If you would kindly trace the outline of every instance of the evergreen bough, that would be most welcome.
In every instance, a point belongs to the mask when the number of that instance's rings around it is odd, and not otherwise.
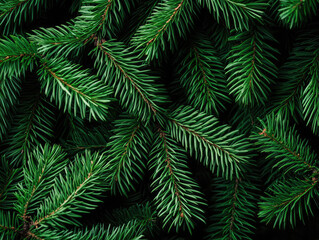
[[[187,239],[254,239],[254,234],[265,224],[278,228],[295,228],[301,221],[306,225],[317,211],[319,192],[318,140],[319,124],[319,38],[318,1],[184,0],[77,0],[71,2],[60,0],[0,0],[0,239],[176,239],[180,237]],[[57,23],[45,15],[58,9],[72,17]]]

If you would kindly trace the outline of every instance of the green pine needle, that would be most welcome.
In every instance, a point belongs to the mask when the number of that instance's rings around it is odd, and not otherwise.
[[[157,193],[155,197],[155,202],[159,217],[162,217],[164,226],[168,225],[169,230],[174,226],[177,232],[181,228],[185,228],[191,233],[195,226],[194,219],[205,222],[204,213],[202,208],[205,204],[201,193],[198,184],[192,179],[190,170],[187,166],[187,160],[186,152],[178,146],[177,142],[170,138],[164,130],[158,128],[158,133],[156,134],[151,155],[152,156],[149,162],[150,167],[153,171],[152,180],[153,178],[152,185],[153,191]]]
[[[63,58],[55,58],[57,59],[43,60],[41,68],[37,71],[41,82],[41,89],[50,99],[55,102],[59,109],[63,110],[65,112],[71,113],[82,118],[96,119],[106,120],[109,113],[110,103],[114,99],[111,97],[112,89],[106,85],[94,75],[91,75],[89,71],[82,69],[79,64],[75,64]]]

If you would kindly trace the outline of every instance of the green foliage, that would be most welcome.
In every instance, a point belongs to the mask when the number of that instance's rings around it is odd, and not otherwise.
[[[210,39],[214,44],[213,45],[216,50],[217,50],[218,54],[224,65],[226,61],[227,55],[230,50],[230,42],[227,40],[229,39],[231,30],[228,29],[216,23],[206,31],[208,31],[208,35]]]
[[[307,141],[300,138],[294,127],[289,126],[288,122],[276,119],[273,115],[269,117],[267,117],[266,123],[261,121],[262,126],[257,128],[258,130],[252,137],[256,142],[260,151],[267,153],[268,164],[279,171],[283,174],[287,174],[291,172],[295,174],[301,174],[305,177],[307,173],[310,174],[319,170],[316,164],[317,155],[311,150]]]
[[[198,185],[191,177],[191,173],[187,166],[187,159],[186,152],[177,145],[177,142],[170,138],[164,130],[158,128],[158,134],[156,134],[151,154],[152,158],[150,160],[150,168],[153,169],[153,173],[152,177],[153,181],[151,185],[154,192],[157,192],[155,199],[159,217],[164,217],[163,222],[164,226],[169,225],[169,230],[174,226],[177,232],[181,227],[186,228],[191,232],[194,227],[193,219],[198,219],[205,222],[203,214],[202,206],[205,205],[203,198]]]
[[[12,32],[15,33],[22,24],[28,21],[32,22],[39,11],[47,8],[50,1],[38,0],[2,0],[0,3],[0,30],[2,30],[4,34],[8,34]]]
[[[318,83],[319,73],[319,50],[315,49],[313,53],[311,61],[307,67],[308,67],[307,73],[307,84],[304,89],[302,99],[303,112],[305,120],[307,120],[307,125],[311,124],[312,130],[316,133],[318,133],[319,127],[319,102],[317,98],[319,89]]]
[[[112,213],[113,218],[114,216],[115,221],[113,222],[114,224],[121,223],[127,223],[129,218],[130,219],[136,219],[147,222],[146,224],[148,224],[152,225],[154,222],[155,218],[154,214],[157,213],[152,209],[152,205],[148,202],[144,203],[146,204],[137,204],[132,206],[128,208],[115,209]]]
[[[124,224],[129,222],[130,221],[135,220],[144,227],[145,225],[145,229],[144,231],[145,235],[150,235],[155,238],[159,231],[159,226],[155,225],[157,224],[156,217],[156,211],[154,210],[154,206],[153,206],[148,202],[144,203],[146,204],[136,204],[128,208],[124,208],[116,209],[112,212],[113,220],[110,222],[116,225],[119,224]]]
[[[148,18],[152,13],[159,2],[161,0],[151,0],[149,1],[140,1],[136,8],[133,12],[132,15],[128,21],[129,26],[128,29],[125,29],[124,36],[124,42],[127,43],[129,42],[139,28],[145,24]]]
[[[304,48],[296,47],[292,51],[289,57],[279,71],[280,72],[279,77],[281,80],[278,84],[274,89],[274,94],[272,100],[273,103],[270,110],[281,118],[286,120],[292,117],[296,120],[298,115],[301,116],[302,114],[302,105],[300,101],[304,84],[304,72],[299,70],[301,69],[296,67],[296,63],[299,66],[305,66],[308,62],[307,58],[304,58]],[[297,57],[301,53],[303,57]]]
[[[106,186],[104,181],[106,177],[105,173],[107,165],[105,162],[105,156],[95,153],[91,155],[87,150],[84,155],[76,155],[74,162],[70,163],[67,168],[63,169],[65,172],[63,177],[60,173],[54,180],[54,184],[51,189],[50,195],[44,199],[38,207],[36,216],[33,220],[35,226],[42,224],[60,227],[64,226],[60,224],[69,224],[78,226],[79,224],[76,218],[80,217],[79,213],[84,213],[95,208],[100,201],[99,197],[105,189]]]
[[[51,146],[47,144],[42,147],[36,148],[29,157],[27,162],[23,167],[23,180],[15,186],[15,191],[16,201],[14,204],[14,212],[0,210],[0,235],[1,239],[14,238],[19,236],[36,239],[72,239],[76,238],[85,239],[128,239],[141,239],[142,233],[145,229],[149,219],[140,220],[136,219],[116,228],[109,227],[105,228],[101,225],[97,225],[90,229],[79,230],[75,229],[74,231],[66,230],[64,224],[80,225],[76,218],[80,217],[79,213],[84,213],[95,208],[100,199],[101,194],[107,190],[105,181],[107,174],[108,163],[104,154],[94,153],[87,151],[80,155],[76,155],[72,162],[65,158],[66,155],[59,146],[55,145]],[[6,183],[1,182],[2,194],[6,194],[17,171],[13,171],[4,173],[1,172],[1,177],[5,175],[7,179]]]
[[[239,106],[234,106],[231,112],[231,114],[230,125],[236,127],[239,131],[247,136],[249,136],[254,128],[257,123],[258,125],[258,118],[259,118],[263,119],[267,113],[266,109],[262,106],[254,108],[246,108],[241,105]]]
[[[235,100],[241,104],[246,105],[252,105],[265,104],[269,94],[271,85],[277,77],[276,56],[278,52],[273,46],[276,41],[271,34],[266,28],[260,27],[248,32],[237,33],[228,39],[233,42],[232,48],[229,54],[228,60],[228,64],[226,67],[228,78],[228,84],[230,89],[230,93],[235,95],[236,99]]]
[[[262,197],[260,204],[261,211],[260,209],[259,215],[262,219],[263,222],[268,222],[273,221],[274,227],[276,225],[285,227],[288,223],[294,227],[297,220],[305,221],[305,216],[313,215],[312,208],[314,204],[318,205],[317,201],[319,194],[317,187],[318,181],[317,179],[309,179],[305,180],[301,179],[292,179],[284,182],[280,182],[267,190],[267,195]]]
[[[36,48],[34,44],[29,43],[27,39],[21,36],[11,36],[10,38],[6,37],[0,40],[0,140],[2,140],[8,129],[10,125],[10,119],[12,118],[13,108],[17,103],[20,92],[21,86],[21,81],[26,71],[33,69],[36,64]]]
[[[55,145],[50,149],[49,145],[45,145],[45,146],[35,150],[24,168],[23,175],[24,181],[22,184],[18,183],[16,195],[17,201],[15,204],[15,209],[19,214],[22,218],[26,218],[26,216],[35,213],[40,202],[42,197],[48,195],[51,188],[54,184],[54,178],[56,178],[66,166],[67,162],[64,158],[65,158],[65,153],[62,152],[61,148]]]
[[[115,240],[124,240],[128,239],[133,240],[140,240],[145,239],[142,234],[143,228],[138,221],[131,221],[126,224],[116,227],[112,227],[110,226],[106,227],[103,225],[97,225],[90,229],[85,229],[81,231],[75,231],[73,232],[65,230],[63,231],[51,231],[46,228],[41,228],[33,230],[32,234],[35,234],[31,237],[37,237],[41,239],[43,238],[55,240],[62,239],[70,240],[74,239],[85,240],[96,240],[100,239]]]
[[[221,178],[216,178],[213,185],[214,192],[213,205],[211,206],[213,213],[210,220],[213,223],[207,227],[207,232],[208,230],[207,239],[252,239],[251,236],[253,234],[255,218],[255,214],[257,206],[256,186],[252,187],[252,182],[247,179],[237,178],[231,181],[226,181]]]
[[[261,0],[256,1],[244,0],[237,1],[225,0],[199,0],[197,1],[208,8],[210,12],[212,12],[217,22],[223,21],[227,28],[233,28],[236,30],[248,30],[251,20],[262,21],[262,17],[264,13],[267,3]]]
[[[162,113],[164,110],[160,107],[160,104],[165,104],[167,100],[163,87],[155,82],[159,78],[151,74],[151,72],[142,61],[138,59],[136,55],[131,48],[126,48],[124,44],[110,40],[111,41],[99,42],[93,52],[95,58],[95,66],[98,70],[98,74],[102,79],[104,81],[113,87],[115,94],[119,99],[120,104],[131,114],[144,121],[149,121],[154,116],[159,122],[163,122]]]
[[[172,137],[176,139],[188,150],[190,154],[194,156],[213,172],[216,172],[219,176],[223,176],[227,179],[231,179],[240,175],[240,171],[243,170],[241,166],[248,163],[250,156],[250,144],[245,138],[236,131],[231,130],[229,126],[220,124],[217,118],[198,111],[188,106],[181,106],[174,111],[171,115],[168,130]]]
[[[8,162],[4,156],[2,156],[0,163],[0,209],[10,209],[15,201],[14,193],[16,189],[17,181],[20,180],[20,169],[14,168],[11,165],[10,167]]]
[[[31,43],[24,37],[19,35],[20,36],[11,36],[11,38],[6,37],[0,40],[0,77],[3,78],[15,76],[17,77],[21,75],[28,70],[33,70],[37,56],[37,50],[35,45]]]
[[[274,225],[285,226],[288,221],[294,227],[298,218],[304,222],[303,214],[309,215],[312,211],[310,207],[310,200],[318,196],[318,191],[316,188],[319,171],[317,164],[317,156],[309,146],[306,140],[302,140],[298,135],[294,128],[289,126],[288,122],[277,119],[273,116],[268,116],[265,122],[261,121],[262,126],[252,137],[256,142],[260,151],[267,153],[267,160],[266,169],[268,170],[267,177],[275,182],[267,188],[268,195],[261,198],[263,199],[260,204],[261,210],[258,215],[263,218],[262,221],[269,222],[274,220]],[[284,177],[277,177],[280,176],[284,175]]]
[[[81,69],[80,65],[72,63],[65,59],[62,58],[58,59],[42,60],[42,66],[39,70],[38,73],[41,83],[41,90],[49,97],[51,101],[55,101],[56,105],[65,112],[73,113],[76,116],[85,118],[87,114],[89,119],[93,118],[94,119],[106,120],[107,118],[109,108],[109,104],[113,99],[111,98],[112,90],[95,76],[90,74],[88,70]]]
[[[11,122],[13,111],[12,111],[14,107],[17,103],[20,92],[21,86],[21,82],[20,78],[14,76],[10,78],[5,76],[1,78],[0,83],[0,101],[1,99],[0,106],[0,140],[3,140],[3,136],[6,134]]]
[[[316,29],[317,25],[313,25],[314,29],[305,32],[297,37],[295,44],[288,59],[282,67],[280,77],[282,80],[275,91],[272,111],[277,114],[282,118],[286,120],[292,117],[296,119],[298,115],[303,117],[309,126],[310,125],[314,133],[318,133],[319,125],[318,119],[319,113],[319,103],[316,97],[318,93],[317,78],[318,80],[318,58],[319,54],[318,49],[319,46],[318,41],[318,32]]]
[[[178,38],[186,38],[187,33],[192,28],[198,7],[195,1],[189,0],[166,0],[160,1],[158,3],[144,25],[140,26],[136,33],[132,39],[132,44],[142,51],[143,54],[147,56],[148,61],[161,58],[162,54],[158,49],[164,50],[168,49],[173,50],[177,47]]]
[[[319,72],[318,1],[252,0],[77,0],[0,0],[0,239],[179,239],[221,239],[258,239],[273,227],[301,228],[297,222],[309,223],[311,217],[317,219],[318,195]],[[287,240],[296,232],[292,231],[285,232]]]
[[[126,196],[128,191],[135,190],[133,183],[142,179],[145,168],[145,161],[148,156],[148,148],[151,133],[149,129],[143,126],[141,122],[140,122],[125,115],[114,122],[114,128],[112,132],[113,133],[107,145],[110,148],[107,152],[109,160],[109,165],[108,184],[111,188],[111,192],[115,194],[118,192]]]
[[[178,73],[180,76],[180,85],[186,90],[188,103],[201,111],[211,114],[217,115],[225,109],[224,103],[231,102],[226,89],[226,79],[224,71],[224,67],[211,41],[204,35],[198,35],[190,44],[188,51],[178,67]]]
[[[84,0],[79,10],[79,16],[72,20],[67,24],[63,24],[60,26],[49,28],[41,28],[38,30],[34,30],[32,34],[29,34],[30,40],[38,45],[38,51],[51,57],[57,55],[66,57],[72,54],[74,55],[78,55],[83,47],[91,43],[98,38],[96,35],[101,35],[104,37],[112,37],[117,33],[123,24],[123,16],[126,15],[122,13],[123,9],[126,9],[126,14],[128,14],[131,7],[132,3],[125,2],[118,0],[103,1],[101,0],[92,2],[90,1]]]
[[[81,7],[79,11],[80,16],[76,19],[75,26],[76,31],[86,33],[94,34],[98,32],[105,38],[106,37],[112,38],[118,33],[123,26],[124,22],[124,17],[130,13],[130,9],[134,6],[134,1],[110,0],[105,1],[103,0],[92,1],[88,0],[83,0]]]
[[[106,151],[107,147],[107,143],[109,138],[111,134],[110,130],[105,126],[99,126],[92,128],[85,127],[84,125],[76,125],[74,131],[70,133],[69,138],[65,141],[62,140],[64,149],[71,155],[74,155],[78,153],[82,153],[86,150],[90,150],[91,152],[96,151]]]
[[[279,3],[280,1],[278,12],[281,20],[284,24],[290,28],[297,27],[301,26],[304,23],[310,18],[316,14],[318,7],[318,1],[314,0],[305,1],[295,0],[280,0]]]
[[[25,85],[23,93],[20,100],[21,103],[18,105],[16,113],[14,117],[14,122],[6,140],[6,147],[3,152],[7,158],[11,160],[11,163],[18,164],[24,163],[27,159],[31,151],[43,142],[51,142],[53,135],[53,129],[55,120],[52,105],[46,101],[46,100],[39,92],[37,84],[35,86],[33,81]]]
[[[61,26],[49,28],[41,28],[33,31],[29,36],[30,41],[36,43],[38,52],[49,57],[56,56],[56,55],[66,57],[71,54],[79,54],[82,47],[89,43],[93,41],[93,38],[90,38],[90,34],[86,32],[79,32],[75,31],[74,26],[74,22],[69,22],[71,23],[61,25]]]
[[[16,214],[12,214],[11,212],[7,211],[0,210],[0,239],[15,239],[16,235],[17,237],[17,233],[16,229],[18,226],[18,219]]]

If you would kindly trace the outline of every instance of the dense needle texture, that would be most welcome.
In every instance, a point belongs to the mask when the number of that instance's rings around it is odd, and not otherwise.
[[[199,239],[221,240],[264,239],[312,239],[319,234],[319,22],[319,0],[31,0],[0,0],[0,239],[67,240],[109,240],[152,239],[156,240]]]

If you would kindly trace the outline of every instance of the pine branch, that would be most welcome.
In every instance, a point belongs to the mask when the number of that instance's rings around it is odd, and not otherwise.
[[[194,22],[194,18],[198,9],[197,5],[194,1],[188,0],[166,0],[158,2],[152,14],[148,18],[145,24],[138,29],[131,41],[133,45],[142,50],[142,54],[146,56],[147,61],[160,58],[159,48],[163,51],[167,48],[171,50],[175,49],[177,45],[178,37],[185,38],[187,34],[193,26]]]
[[[219,58],[222,60],[223,65],[225,65],[227,61],[226,61],[228,54],[231,49],[231,45],[229,41],[228,40],[231,35],[231,30],[228,29],[219,24],[215,23],[212,27],[207,30],[210,39],[213,43],[213,47],[218,51]]]
[[[27,22],[32,22],[41,10],[47,9],[49,5],[49,1],[39,0],[2,0],[0,3],[0,26],[1,26],[0,30],[2,30],[3,34],[7,35],[10,33],[16,33],[19,27],[21,28],[22,23]]]
[[[89,0],[83,0],[82,6],[79,11],[80,16],[76,20],[75,24],[75,28],[80,32],[88,32],[93,33],[99,35],[103,38],[107,37],[112,38],[116,37],[120,30],[123,26],[124,22],[124,18],[129,14],[134,5],[134,1],[108,0],[97,0],[93,2]]]
[[[17,108],[17,113],[15,116],[15,120],[8,135],[6,142],[6,148],[3,152],[9,160],[10,158],[12,164],[19,164],[26,161],[32,150],[38,145],[44,142],[49,142],[53,135],[54,118],[54,114],[52,111],[52,105],[48,103],[38,91],[38,86],[33,82],[31,82],[26,84],[20,100],[21,102]]]
[[[0,80],[0,141],[2,141],[5,137],[11,124],[12,117],[15,107],[16,106],[18,102],[18,98],[20,94],[21,86],[21,81],[19,77],[12,76],[11,78],[3,76]]]
[[[37,226],[46,225],[48,224],[52,226],[64,226],[60,224],[69,224],[78,226],[79,222],[75,219],[82,216],[78,213],[84,213],[92,209],[96,208],[96,204],[101,201],[97,198],[106,190],[105,177],[106,169],[107,165],[105,161],[105,156],[96,153],[91,154],[87,150],[84,155],[77,155],[74,162],[69,164],[69,168],[65,168],[65,172],[63,177],[61,174],[54,179],[54,184],[49,197],[43,200],[37,211],[37,215],[32,225]]]
[[[280,15],[279,11],[280,5],[280,0],[272,0],[268,1],[268,7],[266,11],[266,16],[264,17],[268,19],[272,22],[271,23],[277,24],[281,26],[282,26],[282,22],[279,15]]]
[[[262,106],[253,108],[246,108],[240,105],[238,106],[235,105],[231,111],[230,113],[231,117],[230,121],[230,125],[234,127],[247,136],[251,135],[252,131],[255,130],[255,125],[259,123],[258,118],[259,118],[263,119],[265,116],[267,112],[265,108],[265,107]]]
[[[259,151],[267,153],[267,158],[268,165],[266,169],[270,171],[275,168],[270,175],[271,179],[279,170],[281,174],[289,174],[287,173],[299,174],[302,176],[310,176],[319,174],[319,168],[316,164],[317,155],[311,150],[306,140],[300,139],[294,127],[290,127],[287,121],[275,118],[273,115],[267,117],[266,122],[260,121],[261,125],[251,138],[257,141],[256,142]]]
[[[271,100],[272,104],[270,107],[270,112],[276,114],[279,118],[284,120],[288,120],[292,117],[297,122],[298,116],[302,116],[302,104],[300,100],[303,90],[305,83],[305,77],[302,73],[300,77],[301,70],[296,68],[291,69],[287,62],[279,71],[286,75],[280,77],[284,81],[279,82],[275,88],[274,87],[274,92],[273,96]],[[293,74],[295,78],[288,77],[288,74]]]
[[[319,202],[318,180],[319,176],[318,154],[311,147],[319,132],[319,26],[317,22],[318,0],[135,0],[47,0],[0,0],[0,130],[0,239],[81,239],[144,239],[143,234],[148,238],[191,238],[207,226],[207,239],[252,239],[257,214],[262,223],[271,223],[278,227],[293,226],[314,214]],[[49,10],[51,4],[73,14],[67,22],[57,25],[54,21],[64,21],[68,16],[51,19],[56,9]],[[212,187],[212,214],[206,211],[206,202],[203,195]],[[188,153],[196,159],[195,179],[188,163]],[[261,176],[266,194],[260,193],[255,170]],[[53,26],[48,28],[33,29],[31,25],[38,15],[42,17],[35,26]],[[104,202],[103,198],[108,191],[113,196]],[[307,140],[302,139],[299,133],[307,135]],[[195,180],[203,182],[203,190]],[[206,217],[213,222],[206,226]],[[193,31],[196,26],[205,31]],[[94,65],[87,55],[93,55]],[[169,85],[169,97],[164,85]],[[258,211],[256,201],[261,196]],[[233,97],[236,105],[230,106]],[[39,79],[34,79],[35,69]],[[309,134],[308,127],[316,134]],[[313,23],[305,25],[314,18]]]
[[[2,155],[0,162],[0,209],[6,209],[4,210],[12,209],[13,205],[13,204],[16,200],[14,193],[16,191],[17,183],[21,176],[20,169],[11,167],[8,162],[6,158]]]
[[[109,128],[103,124],[102,126],[98,126],[92,129],[84,126],[75,126],[74,131],[70,133],[68,140],[62,142],[64,148],[70,155],[74,155],[78,153],[82,153],[87,150],[89,150],[92,152],[97,151],[102,152],[107,150],[107,143],[111,135],[111,132]]]
[[[243,136],[239,134],[237,130],[233,131],[226,125],[221,125],[215,117],[199,112],[188,106],[181,106],[172,113],[168,125],[170,135],[181,143],[190,154],[194,156],[213,172],[216,172],[218,176],[222,176],[227,179],[238,178],[243,170],[243,165],[247,163],[250,157],[250,144]]]
[[[19,227],[18,219],[15,213],[12,213],[8,211],[4,211],[0,210],[0,239],[16,239]]]
[[[131,17],[125,22],[129,24],[129,27],[122,29],[123,33],[121,31],[120,37],[123,34],[123,42],[128,45],[132,38],[136,33],[139,28],[140,27],[146,24],[147,19],[150,17],[156,6],[159,2],[161,0],[152,0],[148,1],[142,1],[138,4],[137,8],[133,11]]]
[[[26,234],[29,239],[31,237],[32,239],[41,240],[45,240],[42,238],[30,231],[29,230]]]
[[[228,28],[233,28],[236,30],[249,30],[249,26],[253,20],[258,22],[262,22],[262,17],[267,6],[267,2],[260,0],[255,1],[245,0],[240,0],[236,1],[228,0],[198,0],[199,3],[207,7],[213,14],[218,23],[223,21]]]
[[[119,0],[106,0],[108,1],[101,0],[93,1],[84,0],[79,11],[79,15],[68,23],[63,25],[51,28],[41,28],[38,30],[33,30],[32,34],[29,34],[29,39],[38,45],[38,51],[42,54],[46,54],[49,58],[59,56],[66,57],[70,55],[79,55],[79,54],[83,47],[96,41],[98,36],[102,35],[102,37],[108,36],[110,38],[121,30],[124,20],[124,16],[130,12],[132,3],[128,2],[123,2]]]
[[[50,101],[54,100],[58,107],[65,112],[84,118],[88,115],[89,120],[94,119],[106,120],[110,106],[112,90],[98,79],[96,76],[90,74],[88,70],[81,69],[81,65],[74,64],[63,58],[55,59],[43,60],[42,65],[38,72],[41,83],[41,88],[45,95],[50,96]]]
[[[263,222],[269,223],[269,222],[273,221],[273,225],[285,228],[288,223],[293,227],[296,225],[297,220],[304,222],[305,217],[313,214],[312,207],[313,209],[313,201],[318,207],[318,203],[316,199],[319,195],[318,188],[318,182],[317,178],[311,179],[313,180],[308,179],[304,180],[298,179],[293,179],[287,180],[283,182],[279,182],[267,190],[267,196],[262,197],[260,204],[259,203],[261,209],[259,213],[259,217],[261,217]]]
[[[146,204],[136,204],[128,208],[124,208],[116,209],[112,212],[112,216],[113,218],[111,222],[113,225],[120,224],[124,224],[128,223],[128,221],[136,220],[140,222],[144,227],[145,225],[145,231],[144,231],[149,237],[149,233],[150,234],[155,237],[158,232],[158,227],[156,224],[156,212],[153,208],[155,207],[149,204],[149,202],[144,203]]]
[[[89,32],[80,32],[75,29],[74,20],[70,22],[57,27],[47,28],[42,28],[32,31],[32,34],[29,34],[29,38],[31,42],[37,45],[38,52],[43,55],[45,55],[49,58],[60,56],[66,57],[72,55],[79,55],[82,48],[88,44],[93,42],[94,38],[93,33]]]
[[[218,115],[225,109],[224,103],[230,102],[230,99],[227,93],[226,86],[226,79],[222,63],[217,54],[212,42],[204,35],[200,34],[192,41],[186,55],[180,63],[178,69],[178,73],[180,76],[180,85],[186,90],[188,103],[198,110],[211,114]]]
[[[28,69],[32,70],[34,64],[34,60],[36,52],[34,45],[30,44],[25,38],[21,37],[12,36],[11,38],[5,38],[0,40],[0,140],[3,140],[4,135],[6,134],[9,127],[12,113],[13,106],[17,104],[17,100],[19,95],[21,86],[21,82],[20,78],[24,75],[25,71]]]
[[[318,36],[317,25],[313,24],[310,31],[307,31],[297,37],[292,50],[287,60],[281,68],[279,77],[281,80],[274,90],[274,95],[272,101],[271,111],[279,117],[285,120],[292,118],[296,121],[298,116],[302,116],[307,119],[307,124],[311,123],[313,131],[317,132],[317,121],[315,117],[319,109],[314,98],[312,101],[309,97],[316,91],[314,83],[311,79],[316,78],[316,73],[318,57],[317,50],[319,46],[317,42]]]
[[[114,128],[112,132],[113,133],[108,144],[109,150],[107,151],[109,159],[109,173],[107,179],[108,185],[110,185],[111,191],[114,194],[119,193],[127,196],[128,191],[135,190],[134,183],[142,179],[145,168],[145,160],[147,159],[148,147],[151,137],[151,133],[149,129],[145,127],[139,122],[137,120],[133,119],[126,115],[125,115],[114,122]]]
[[[11,36],[10,38],[6,37],[0,40],[0,78],[10,78],[13,76],[18,77],[24,74],[27,70],[33,71],[32,70],[36,64],[37,54],[37,50],[35,45],[19,34],[18,36]]]
[[[156,82],[158,78],[150,73],[151,72],[141,60],[139,60],[131,48],[127,48],[121,43],[110,40],[102,43],[98,41],[97,48],[92,52],[96,57],[95,66],[98,70],[98,75],[106,82],[114,88],[115,95],[119,100],[120,104],[131,114],[143,121],[148,121],[154,116],[158,121],[162,122],[164,121],[162,115],[164,110],[159,106],[168,102],[162,85],[157,84]]]
[[[61,148],[56,145],[51,147],[47,144],[43,147],[39,147],[35,149],[32,156],[24,167],[23,176],[24,174],[24,181],[18,185],[17,193],[15,194],[17,198],[17,202],[15,204],[15,209],[25,222],[29,215],[32,215],[35,213],[42,199],[48,195],[50,190],[54,183],[54,178],[58,176],[66,166],[67,162],[64,158],[65,158],[66,154],[62,152]]]
[[[143,236],[144,226],[141,226],[140,221],[132,220],[126,224],[116,227],[110,227],[112,226],[105,227],[104,225],[100,224],[94,226],[90,229],[86,228],[82,230],[77,230],[73,231],[67,230],[53,231],[49,229],[45,228],[41,228],[31,230],[30,233],[31,233],[38,237],[38,239],[56,239],[56,240],[60,239],[71,240],[75,239],[82,240],[102,239],[113,240],[128,240],[126,239],[135,240],[139,240],[146,239]]]
[[[206,239],[252,239],[251,236],[253,234],[254,228],[253,224],[256,218],[255,214],[257,207],[257,200],[256,191],[257,189],[252,182],[247,179],[237,178],[231,181],[226,181],[221,178],[216,178],[213,185],[214,190],[213,205],[211,206],[213,213],[210,220],[211,224],[207,227],[208,234]]]
[[[318,7],[318,1],[314,0],[280,0],[280,3],[278,11],[281,20],[284,24],[285,25],[291,29],[291,28],[298,27],[305,23],[314,16],[316,15]]]
[[[311,125],[311,127],[314,133],[318,133],[319,131],[319,101],[318,97],[319,93],[319,85],[318,81],[319,77],[319,52],[318,48],[312,53],[312,58],[310,64],[306,67],[309,69],[307,73],[307,78],[308,84],[306,85],[302,95],[302,103],[303,109],[304,119],[307,120],[307,125]]]
[[[195,219],[205,222],[202,208],[205,204],[201,194],[197,183],[192,179],[190,170],[187,166],[187,159],[186,152],[179,148],[176,142],[168,136],[166,132],[160,129],[158,129],[159,135],[157,135],[153,145],[150,162],[150,167],[154,172],[152,176],[153,180],[152,185],[153,191],[158,192],[155,198],[155,202],[159,217],[163,217],[164,226],[169,225],[169,230],[174,226],[177,232],[181,228],[187,228],[190,233],[195,228],[194,221]]]
[[[277,77],[278,72],[276,64],[277,60],[276,55],[278,52],[273,46],[276,41],[268,30],[262,27],[259,27],[249,32],[238,33],[229,39],[235,42],[229,54],[228,60],[229,62],[225,69],[227,70],[228,80],[228,84],[231,93],[235,95],[236,101],[244,105],[248,105],[252,106],[256,105],[265,104],[266,101],[270,92],[270,86]]]

